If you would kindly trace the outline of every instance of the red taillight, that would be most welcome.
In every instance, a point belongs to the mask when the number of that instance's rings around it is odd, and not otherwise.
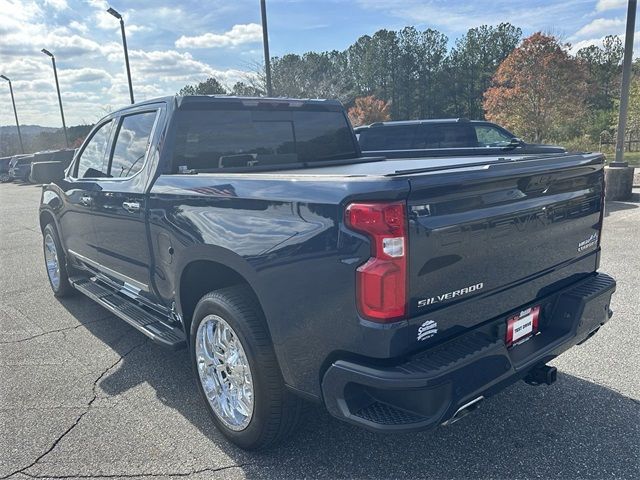
[[[371,240],[371,258],[357,269],[356,279],[358,307],[362,315],[376,321],[387,322],[404,317],[406,313],[406,298],[407,264],[406,256],[407,240],[406,207],[402,201],[392,203],[351,203],[346,210],[346,223],[349,228],[367,234]]]

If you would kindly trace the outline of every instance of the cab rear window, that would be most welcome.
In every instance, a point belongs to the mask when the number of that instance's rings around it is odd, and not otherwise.
[[[185,170],[200,170],[302,164],[359,157],[354,137],[343,113],[330,111],[248,110],[187,110],[178,112],[174,129],[174,147],[173,168],[174,172]]]

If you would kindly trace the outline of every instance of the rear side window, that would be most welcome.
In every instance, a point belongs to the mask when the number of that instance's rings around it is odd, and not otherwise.
[[[82,152],[78,161],[76,178],[92,178],[107,177],[107,172],[106,152],[108,146],[111,128],[114,121],[110,120],[104,124],[94,133]]]
[[[415,125],[403,125],[401,126],[386,126],[370,127],[361,131],[359,138],[360,146],[363,151],[398,150],[412,149],[417,129]]]
[[[433,125],[425,124],[421,125],[413,148],[422,149],[455,148],[468,148],[477,147],[478,144],[475,132],[471,125],[458,123],[453,123],[449,124],[437,124]]]
[[[157,111],[146,112],[134,114],[123,117],[117,136],[113,155],[111,163],[110,176],[115,178],[124,177],[130,177],[136,174],[143,166],[153,126],[157,115]]]
[[[326,111],[308,111],[216,110],[186,110],[177,112],[174,134],[174,145],[173,172],[183,169],[208,169],[278,165],[338,159],[345,159],[357,157],[353,136],[343,113]]]

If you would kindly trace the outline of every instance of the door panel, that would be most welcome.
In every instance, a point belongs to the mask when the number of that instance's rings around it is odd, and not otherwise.
[[[113,123],[111,119],[95,128],[76,160],[70,177],[63,184],[64,201],[65,205],[64,211],[60,218],[61,227],[67,250],[79,258],[85,258],[94,262],[98,260],[98,254],[93,215],[95,211],[95,203],[100,187],[95,178],[107,175],[107,154]]]
[[[120,119],[114,138],[111,157],[109,163],[109,177],[98,181],[100,188],[95,201],[95,228],[101,263],[106,273],[143,291],[149,291],[150,257],[146,227],[146,199],[144,178],[141,174],[147,156],[158,110],[147,110],[124,116]]]

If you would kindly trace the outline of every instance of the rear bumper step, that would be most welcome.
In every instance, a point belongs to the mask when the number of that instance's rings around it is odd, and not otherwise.
[[[373,363],[339,360],[332,363],[325,373],[322,382],[323,398],[329,412],[339,418],[375,431],[400,432],[423,430],[445,423],[452,423],[477,407],[479,400],[491,396],[515,381],[528,377],[534,384],[544,383],[551,384],[555,379],[555,369],[544,365],[553,358],[575,345],[585,340],[610,318],[610,299],[615,290],[615,280],[606,274],[596,274],[559,294],[548,326],[526,342],[513,348],[506,348],[502,333],[490,333],[492,329],[476,329],[416,355],[403,363],[392,366],[379,366]],[[496,319],[495,326],[504,319]]]
[[[150,338],[156,343],[174,350],[186,347],[186,337],[183,331],[173,327],[162,321],[160,316],[136,304],[133,300],[102,284],[87,277],[70,278],[72,286]]]

